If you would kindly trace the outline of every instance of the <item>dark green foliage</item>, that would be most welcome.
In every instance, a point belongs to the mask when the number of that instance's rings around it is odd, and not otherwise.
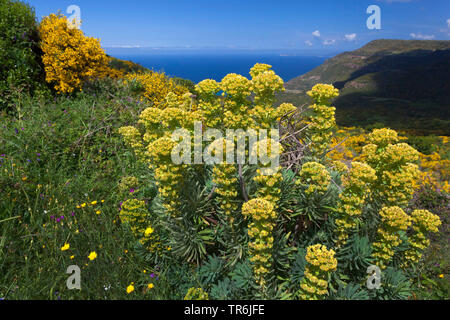
[[[339,262],[339,269],[350,271],[349,273],[356,276],[364,274],[366,271],[368,266],[373,263],[371,256],[372,252],[372,248],[368,238],[355,235],[354,237],[350,238],[347,242],[344,247],[339,250],[337,255]]]
[[[429,155],[439,150],[439,147],[442,143],[442,139],[437,136],[432,135],[430,136],[419,136],[409,135],[408,138],[407,143],[420,152],[424,154]]]
[[[122,71],[126,74],[131,73],[141,73],[149,71],[150,70],[144,67],[139,64],[129,61],[123,60],[113,57],[107,56],[111,58],[109,65],[111,68]]]
[[[225,278],[225,279],[220,281],[216,284],[212,286],[210,296],[212,299],[223,300],[230,300],[232,296],[232,291],[235,289],[230,279],[229,278]]]
[[[30,93],[39,88],[45,89],[45,85],[43,85],[44,75],[40,56],[39,41],[36,19],[34,9],[28,5],[20,1],[10,0],[0,0],[0,109],[11,108],[14,100],[19,98],[21,93]]]
[[[292,284],[296,287],[298,286],[301,280],[304,276],[304,273],[306,266],[307,263],[305,258],[306,254],[306,250],[302,248],[299,248],[296,253],[294,259],[292,263],[292,267],[290,273],[290,280]]]
[[[360,285],[358,284],[351,284],[351,283],[344,286],[340,285],[336,293],[331,296],[331,299],[338,300],[369,300],[369,295],[366,289],[362,289]]]
[[[180,85],[187,88],[191,93],[195,94],[195,84],[190,80],[182,78],[176,77],[174,77],[172,78],[177,85]]]
[[[406,275],[402,271],[395,269],[389,266],[386,270],[382,271],[381,276],[381,285],[380,289],[374,290],[369,291],[369,295],[372,299],[391,300],[401,300],[408,299],[411,295],[411,285],[410,281]]]

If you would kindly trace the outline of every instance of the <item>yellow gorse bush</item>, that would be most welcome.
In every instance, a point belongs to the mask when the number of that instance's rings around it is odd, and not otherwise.
[[[304,277],[300,284],[301,291],[300,295],[300,299],[305,300],[316,300],[323,299],[326,294],[328,294],[328,278],[330,273],[336,270],[337,266],[337,260],[334,256],[336,252],[332,249],[328,250],[324,245],[318,244],[308,247],[305,258],[308,264],[305,269]]]
[[[89,79],[99,77],[104,77],[110,74],[111,71],[108,66],[109,60],[104,50],[101,48],[99,40],[91,37],[86,37],[81,30],[69,27],[67,18],[62,15],[51,14],[43,19],[39,26],[39,30],[41,41],[40,45],[43,52],[42,60],[45,67],[46,77],[46,81],[53,84],[55,89],[59,92],[64,93],[69,93],[81,89],[84,82]]]

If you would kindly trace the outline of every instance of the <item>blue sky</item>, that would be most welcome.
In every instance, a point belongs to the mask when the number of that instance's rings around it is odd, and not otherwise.
[[[71,5],[78,5],[81,11],[82,29],[86,34],[101,39],[103,47],[169,47],[198,48],[256,49],[305,50],[321,50],[338,51],[357,48],[374,39],[384,38],[407,39],[427,39],[450,40],[450,1],[446,0],[299,0],[292,1],[237,0],[119,0],[29,0],[28,3],[35,7],[39,19],[51,13],[55,13],[59,10],[68,16],[66,9]],[[365,24],[370,15],[365,12],[369,5],[378,5],[381,10],[381,30],[369,30]]]

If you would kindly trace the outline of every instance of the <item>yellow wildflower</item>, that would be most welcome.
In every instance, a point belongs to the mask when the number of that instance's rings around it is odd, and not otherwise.
[[[92,261],[96,259],[97,257],[97,253],[94,251],[93,251],[89,254],[88,258]]]

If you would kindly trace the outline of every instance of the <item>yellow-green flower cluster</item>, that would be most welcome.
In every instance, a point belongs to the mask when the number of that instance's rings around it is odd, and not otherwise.
[[[147,220],[148,216],[148,211],[145,202],[135,199],[131,199],[122,203],[120,212],[119,216],[122,222],[129,225],[132,232],[142,245],[144,245],[149,251],[153,252],[160,251],[162,247],[159,237],[150,224]]]
[[[332,130],[335,126],[335,108],[330,106],[331,99],[339,95],[338,90],[331,85],[321,84],[317,84],[307,94],[316,102],[310,107],[312,111],[309,121],[309,128],[311,143],[312,156],[321,156],[327,149],[332,136]]]
[[[207,292],[205,292],[202,288],[198,288],[192,287],[190,289],[189,287],[187,294],[185,295],[184,300],[209,300],[209,297]]]
[[[277,112],[277,118],[274,120],[279,121],[280,121],[282,117],[283,117],[297,110],[297,107],[290,103],[282,103],[281,106],[280,104],[276,110]]]
[[[245,203],[242,208],[242,213],[244,217],[251,217],[252,222],[248,225],[248,233],[251,239],[249,246],[250,260],[253,265],[253,270],[256,281],[260,286],[264,286],[266,276],[270,270],[272,262],[272,251],[274,238],[273,237],[272,232],[274,228],[277,215],[271,202],[260,198],[255,198]]]
[[[237,207],[236,199],[237,195],[237,184],[238,180],[236,176],[237,173],[235,165],[229,164],[219,164],[214,166],[213,171],[213,182],[217,186],[215,191],[219,196],[219,204],[224,213],[232,219],[231,214],[236,211]]]
[[[215,164],[213,168],[213,182],[216,186],[215,192],[219,195],[218,198],[219,205],[223,212],[227,215],[230,220],[231,226],[234,219],[232,213],[236,211],[237,207],[236,199],[237,195],[237,181],[238,183],[236,166],[233,164],[228,164],[226,160],[227,148],[234,148],[233,142],[222,138],[214,141],[208,148],[208,153],[212,156],[216,156],[216,151],[219,151],[225,161],[223,163]]]
[[[441,224],[440,217],[432,213],[427,210],[414,210],[411,215],[413,234],[410,236],[409,241],[411,248],[405,252],[405,260],[404,266],[407,267],[413,264],[418,263],[422,256],[422,251],[429,246],[430,240],[426,237],[431,233],[438,233],[438,228]]]
[[[306,187],[305,193],[308,195],[315,193],[316,194],[324,194],[328,189],[331,179],[330,173],[327,170],[325,166],[319,163],[315,162],[308,162],[304,163],[300,171],[299,176],[300,179],[296,181],[296,184],[302,185]]]
[[[369,143],[376,145],[380,147],[385,147],[390,144],[396,143],[400,140],[399,139],[397,132],[393,130],[387,128],[384,128],[380,129],[375,129],[368,135],[368,139]]]
[[[348,237],[348,232],[356,227],[359,217],[361,214],[365,200],[370,191],[370,186],[377,178],[375,170],[367,164],[354,161],[350,170],[343,176],[342,181],[343,191],[339,196],[340,202],[338,205],[338,217],[335,221],[337,227],[336,231],[338,236],[338,245],[343,245]]]
[[[222,123],[223,111],[223,107],[220,101],[217,97],[218,92],[221,90],[220,84],[215,81],[216,80],[207,79],[198,83],[195,88],[199,95],[198,106],[202,113],[206,126],[211,128],[220,127]]]
[[[308,91],[307,93],[316,103],[328,105],[331,101],[335,97],[339,96],[339,90],[334,87],[333,85],[325,84],[315,84],[317,85],[313,86],[312,90]]]
[[[420,177],[420,172],[417,165],[412,162],[418,160],[419,153],[413,148],[405,143],[397,143],[399,139],[395,131],[388,129],[375,129],[369,136],[369,144],[363,147],[361,156],[360,158],[376,170],[378,178],[373,188],[376,193],[386,205],[391,205],[406,206],[412,198],[416,184],[416,180]]]
[[[142,140],[148,144],[155,140],[162,135],[161,124],[161,119],[160,121],[161,116],[164,111],[158,108],[151,107],[143,110],[139,117],[138,124],[142,125],[146,130]]]
[[[222,96],[224,100],[221,103],[222,114],[219,116],[223,118],[223,124],[225,128],[232,129],[246,129],[252,124],[252,120],[249,116],[249,110],[251,103],[248,98],[251,93],[251,81],[241,75],[233,74],[229,74],[223,78],[220,84],[222,91],[223,91]]]
[[[125,126],[127,127],[123,127],[119,128],[119,132],[123,137],[125,141],[134,151],[139,158],[143,157],[144,155],[144,146],[142,140],[141,134],[137,128],[130,126]]]
[[[411,224],[411,219],[400,207],[396,206],[390,207],[383,207],[379,213],[381,217],[381,225],[378,230],[377,241],[373,243],[373,249],[374,251],[373,256],[376,260],[376,264],[382,269],[386,268],[393,256],[395,247],[401,244],[400,231],[406,231]]]
[[[214,98],[216,95],[221,89],[219,83],[218,83],[214,80],[210,79],[206,79],[198,83],[195,87],[196,91],[204,100],[212,98]]]
[[[151,252],[156,252],[161,253],[162,251],[162,245],[159,237],[154,228],[149,224],[141,236],[141,238],[139,241],[145,248]]]
[[[166,97],[169,93],[174,93],[179,99],[181,102],[181,97],[188,91],[185,87],[178,85],[171,79],[163,73],[155,72],[147,72],[149,73],[137,74],[130,74],[126,75],[126,83],[138,82],[142,85],[143,89],[141,101],[147,100],[151,102],[154,106],[158,106],[165,101]]]
[[[341,161],[337,160],[333,161],[332,162],[332,166],[334,170],[341,174],[347,173],[349,169],[345,163]]]
[[[271,65],[260,63],[256,63],[250,70],[250,74],[252,78],[254,78],[260,74],[271,69],[272,67]]]
[[[264,105],[257,105],[252,109],[249,112],[250,117],[254,120],[254,124],[252,124],[252,128],[257,129],[271,129],[277,122],[281,120],[282,117],[298,109],[293,105],[289,103],[282,103],[278,108],[274,109],[273,107],[269,107]]]
[[[244,76],[232,73],[225,76],[222,80],[220,85],[222,90],[224,91],[224,95],[228,95],[234,98],[244,98],[248,97],[251,93],[251,81]]]
[[[136,189],[139,185],[139,181],[136,177],[130,176],[126,176],[128,177],[123,177],[120,181],[118,187],[120,192],[126,192],[130,190],[131,189]]]
[[[318,300],[328,293],[328,278],[330,273],[336,270],[337,266],[337,259],[334,257],[335,253],[332,249],[328,250],[324,245],[317,244],[308,247],[307,249],[306,260],[308,264],[305,269],[304,275],[305,275],[300,284],[301,290],[300,299],[305,300]]]
[[[180,190],[183,179],[183,173],[184,165],[177,165],[172,162],[171,155],[172,150],[176,143],[170,138],[166,137],[162,137],[149,144],[147,152],[148,158],[157,165],[154,169],[154,173],[159,193],[161,197],[164,201],[163,205],[171,216],[177,216],[179,212],[177,209],[179,204],[179,198]]]
[[[276,158],[281,154],[283,149],[280,143],[272,139],[264,139],[257,142],[253,147],[251,151],[253,158],[257,156],[260,161],[260,167],[257,171],[257,175],[253,179],[258,185],[257,196],[271,202],[276,209],[281,193],[280,185],[283,178],[280,165],[276,167],[272,165],[276,162]]]
[[[278,92],[284,91],[284,83],[282,79],[272,70],[267,70],[259,73],[252,78],[252,88],[255,95],[255,103],[257,104],[270,105],[271,108],[275,98],[275,94]]]
[[[282,79],[273,72],[270,65],[256,64],[250,71],[252,81],[238,74],[230,74],[224,77],[220,83],[210,79],[199,82],[195,87],[199,97],[194,97],[186,90],[178,87],[163,74],[153,73],[141,75],[129,75],[127,81],[140,84],[143,91],[143,98],[154,104],[141,112],[137,127],[124,127],[119,130],[125,140],[134,150],[139,159],[153,169],[160,195],[167,210],[173,215],[177,216],[177,208],[180,204],[179,189],[183,182],[184,165],[174,165],[171,160],[171,152],[177,142],[170,139],[172,131],[181,127],[193,133],[195,120],[201,121],[203,130],[208,127],[223,128],[223,135],[226,129],[271,129],[282,116],[297,109],[291,104],[283,104],[275,109],[272,104],[275,93],[284,89]],[[214,166],[213,177],[222,211],[223,209],[228,215],[237,209],[235,202],[238,188],[235,166],[226,163]],[[275,203],[280,195],[279,183],[282,178],[279,168],[262,167],[255,179],[260,185],[259,195]],[[280,153],[271,156],[269,149],[269,161]]]

